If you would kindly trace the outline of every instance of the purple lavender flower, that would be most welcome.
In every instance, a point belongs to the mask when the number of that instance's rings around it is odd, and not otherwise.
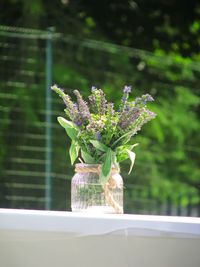
[[[78,110],[77,104],[72,102],[70,98],[65,98],[64,103],[65,101],[66,107],[65,112],[69,117],[77,126],[81,126],[83,123],[83,119],[82,119]]]
[[[129,128],[129,126],[135,122],[140,115],[141,111],[140,109],[136,108],[129,108],[129,110],[127,110],[127,109],[122,112],[119,120],[118,125],[120,128],[124,130],[124,129]]]
[[[104,115],[106,111],[106,106],[107,100],[106,100],[104,92],[100,89],[93,88],[92,90],[92,94],[89,96],[90,106],[92,111],[96,114]]]
[[[89,99],[90,108],[93,113],[97,114],[98,113],[98,109],[96,103],[96,98],[94,94],[93,94],[88,97]]]
[[[100,141],[101,141],[102,137],[101,133],[99,132],[97,132],[96,135],[97,140]]]
[[[91,120],[90,122],[86,127],[87,131],[94,133],[96,133],[101,132],[104,128],[105,125],[102,121],[98,120]]]
[[[74,94],[76,95],[78,104],[78,108],[81,116],[84,121],[87,121],[91,119],[91,115],[89,109],[87,105],[87,102],[83,100],[83,99],[79,91],[78,90],[74,90]]]
[[[102,115],[104,115],[106,111],[106,108],[107,100],[106,100],[104,92],[100,89],[99,90],[100,102],[99,109],[99,113]]]
[[[77,105],[72,101],[69,95],[65,94],[63,89],[60,88],[56,85],[52,86],[51,89],[57,93],[63,100],[66,106],[65,112],[70,119],[76,124],[80,126],[83,123],[81,119],[80,115],[78,111]]]
[[[152,119],[156,117],[157,116],[156,113],[153,112],[147,109],[146,111],[147,111],[148,116]]]
[[[151,102],[154,101],[153,97],[151,95],[147,94],[143,95],[141,96],[143,97],[137,97],[134,102],[135,105],[146,105],[147,102]]]
[[[82,126],[83,123],[82,123],[81,119],[78,119],[78,118],[74,120],[74,122],[78,127]]]
[[[143,95],[143,96],[146,100],[147,101],[152,102],[150,101],[154,101],[154,99],[151,95],[147,94]]]
[[[131,91],[131,86],[125,86],[123,90],[123,95],[121,99],[121,103],[120,105],[119,112],[123,112],[125,110],[127,103],[127,99],[128,101],[129,94]]]
[[[138,119],[134,125],[133,124],[132,130],[133,128],[132,134],[131,136],[135,135],[138,131],[140,131],[142,126],[151,120],[155,118],[156,114],[153,112],[145,108],[142,108],[142,111]]]
[[[132,86],[125,86],[123,90],[124,94],[129,94],[130,93],[132,88],[130,87]]]

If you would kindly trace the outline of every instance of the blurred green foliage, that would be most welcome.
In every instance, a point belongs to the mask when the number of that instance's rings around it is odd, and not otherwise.
[[[188,193],[192,195],[192,202],[197,203],[200,190],[200,171],[199,167],[200,155],[200,130],[199,115],[200,93],[199,86],[200,76],[199,51],[200,39],[199,35],[200,25],[199,17],[200,11],[200,3],[196,1],[175,1],[171,0],[157,1],[105,1],[80,0],[76,1],[48,1],[36,0],[32,1],[18,0],[1,0],[1,6],[4,11],[0,15],[0,24],[44,29],[52,25],[56,27],[56,31],[64,34],[62,38],[54,40],[54,81],[69,90],[77,87],[86,98],[92,85],[103,88],[109,99],[118,104],[121,96],[121,89],[125,84],[134,86],[134,96],[150,92],[155,98],[155,103],[151,109],[158,114],[157,118],[144,128],[135,141],[141,144],[135,149],[137,157],[132,178],[125,176],[127,166],[122,167],[126,182],[130,184],[145,185],[152,188],[153,195],[164,201],[169,194],[176,203],[180,194]],[[39,118],[34,115],[35,106],[27,102],[20,103],[13,100],[10,104],[10,112],[12,112],[12,106],[22,105],[24,110],[24,116],[36,122]],[[57,148],[61,155],[55,161],[56,171],[60,171],[59,162],[64,155],[63,149]],[[14,93],[21,95],[26,95],[26,89],[18,89]],[[10,125],[5,124],[1,126],[1,132],[8,131]],[[5,157],[6,149],[2,149],[1,154],[2,163]],[[41,108],[44,102],[40,101],[35,103]],[[182,204],[187,205],[187,199],[183,198]],[[40,44],[37,40],[34,45],[39,48]],[[34,92],[32,97],[36,97],[40,94]],[[95,39],[102,42],[89,41]],[[18,45],[23,47],[23,41]],[[69,164],[69,157],[67,156],[67,164]],[[148,195],[148,190],[142,193]],[[59,141],[54,142],[58,146]],[[148,51],[143,53],[142,49]],[[112,45],[107,42],[117,44]],[[8,116],[8,112],[3,115]]]

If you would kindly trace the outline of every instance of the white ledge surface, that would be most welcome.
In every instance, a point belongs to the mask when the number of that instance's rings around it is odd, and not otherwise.
[[[51,211],[0,209],[0,266],[5,267],[60,267],[64,266],[75,267],[105,267],[109,266],[132,267],[200,267],[200,218],[186,217],[131,215],[100,215],[89,213],[78,213]]]

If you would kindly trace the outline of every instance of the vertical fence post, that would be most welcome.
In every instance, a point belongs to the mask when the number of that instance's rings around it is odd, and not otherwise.
[[[45,137],[46,142],[45,169],[45,208],[46,210],[50,210],[52,206],[52,178],[51,174],[52,162],[52,123],[51,119],[52,111],[52,97],[50,88],[52,84],[52,61],[53,57],[52,42],[52,35],[54,31],[54,27],[50,27],[49,29],[48,27],[48,35],[46,41],[46,110],[45,108],[46,114],[46,130]]]

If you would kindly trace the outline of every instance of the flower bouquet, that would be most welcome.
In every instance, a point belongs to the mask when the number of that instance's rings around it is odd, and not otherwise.
[[[78,158],[80,162],[75,169],[76,173],[72,180],[72,211],[85,211],[94,210],[111,213],[123,213],[123,181],[120,175],[120,163],[129,158],[131,163],[130,164],[129,174],[131,173],[135,159],[135,154],[133,150],[136,145],[132,143],[132,138],[141,128],[146,123],[157,115],[147,108],[147,103],[153,100],[152,96],[148,94],[138,97],[133,101],[127,101],[131,90],[131,86],[125,86],[118,110],[115,110],[113,103],[108,102],[103,91],[94,87],[91,90],[91,94],[88,98],[88,102],[85,101],[78,90],[73,90],[77,100],[76,102],[72,101],[71,97],[56,85],[51,87],[63,100],[66,106],[64,110],[69,121],[62,117],[58,117],[58,121],[65,130],[71,141],[69,152],[72,166]]]

